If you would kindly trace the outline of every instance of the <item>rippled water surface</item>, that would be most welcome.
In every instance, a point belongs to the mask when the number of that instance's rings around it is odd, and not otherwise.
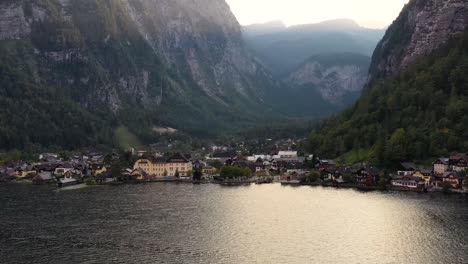
[[[351,190],[326,189],[318,187],[285,187],[278,184],[240,187],[225,187],[214,185],[164,184],[150,184],[113,187],[96,187],[64,191],[24,185],[0,185],[0,263],[283,263],[468,263],[468,197],[431,194],[362,192]]]

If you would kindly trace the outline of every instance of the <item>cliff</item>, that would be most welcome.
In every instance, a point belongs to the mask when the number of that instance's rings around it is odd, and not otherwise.
[[[370,61],[369,57],[363,55],[348,53],[342,53],[340,54],[330,54],[312,57],[290,74],[286,81],[297,86],[307,87],[309,89],[314,89],[319,92],[323,99],[328,102],[339,106],[343,106],[352,101],[347,97],[357,98],[366,82],[368,69]]]
[[[48,101],[40,96],[48,89],[59,97],[54,100],[65,109],[74,109],[84,114],[81,123],[91,123],[89,116],[102,123],[79,133],[84,140],[65,138],[63,125],[59,120],[60,114],[45,106],[38,109],[44,126],[49,128],[49,137],[45,131],[44,138],[36,137],[31,131],[20,131],[17,124],[5,121],[22,117],[5,111],[1,122],[11,138],[9,145],[20,143],[47,144],[55,137],[58,145],[77,146],[101,140],[94,134],[108,136],[115,127],[124,126],[140,136],[151,137],[151,128],[159,126],[170,126],[185,132],[198,133],[213,133],[240,125],[231,121],[250,108],[256,110],[259,115],[265,113],[264,96],[269,87],[276,86],[270,77],[247,52],[242,39],[240,27],[225,1],[211,0],[28,0],[21,1],[5,0],[0,2],[0,62],[8,74],[0,97],[6,101],[17,100],[16,104],[8,103],[7,108],[34,113],[29,106]],[[254,116],[238,122],[253,122]],[[38,120],[31,120],[31,126],[37,126]]]
[[[391,76],[395,76],[407,70],[411,67],[416,60],[422,56],[430,54],[446,44],[448,40],[466,30],[468,23],[468,12],[466,0],[412,0],[405,6],[400,15],[388,29],[384,37],[377,46],[372,59],[370,74],[370,82]]]

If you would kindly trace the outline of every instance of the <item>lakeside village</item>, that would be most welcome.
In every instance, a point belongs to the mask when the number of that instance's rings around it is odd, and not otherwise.
[[[36,185],[54,185],[61,187],[80,184],[95,185],[107,185],[131,183],[168,182],[214,183],[228,185],[260,184],[275,183],[294,185],[318,185],[341,188],[354,188],[366,190],[393,190],[422,192],[433,191],[468,193],[468,155],[461,154],[436,159],[430,169],[410,162],[401,163],[400,168],[392,173],[388,173],[362,163],[346,166],[337,166],[333,160],[319,159],[311,155],[299,156],[297,151],[275,151],[269,154],[243,156],[237,151],[223,147],[214,149],[203,158],[194,159],[188,154],[175,153],[163,155],[155,152],[131,150],[122,154],[112,153],[107,154],[96,152],[82,153],[68,157],[61,157],[57,154],[49,153],[39,154],[37,162],[9,161],[0,167],[0,183],[14,182],[29,183]]]

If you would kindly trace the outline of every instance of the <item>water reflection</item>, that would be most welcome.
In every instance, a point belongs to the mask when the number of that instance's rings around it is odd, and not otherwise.
[[[319,187],[290,187],[278,185],[255,185],[244,187],[225,187],[213,185],[153,184],[147,185],[89,188],[64,192],[55,192],[49,189],[26,186],[0,186],[0,200],[5,206],[0,209],[0,250],[2,263],[104,263],[108,262],[125,263],[468,263],[468,198],[460,196],[446,196],[435,194],[360,192],[349,190],[326,189]]]

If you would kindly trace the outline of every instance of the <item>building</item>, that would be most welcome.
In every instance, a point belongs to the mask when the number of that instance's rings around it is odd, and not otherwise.
[[[296,151],[280,151],[279,150],[278,155],[274,156],[275,159],[278,159],[284,161],[288,161],[292,162],[300,160],[298,158],[298,152]]]
[[[106,166],[102,163],[93,163],[89,165],[89,169],[92,176],[95,176],[100,174],[106,171],[108,171],[107,170]]]
[[[411,175],[419,168],[414,163],[410,162],[403,162],[405,163],[401,163],[400,166],[399,171],[398,169],[397,174],[401,176]]]
[[[180,177],[186,177],[190,176],[188,172],[192,170],[192,162],[184,156],[178,153],[167,159],[160,157],[143,157],[135,162],[134,169],[142,168],[148,175],[159,177],[174,176],[178,173]]]
[[[420,189],[424,188],[425,184],[425,181],[419,177],[405,175],[403,176],[397,176],[392,179],[391,184],[394,187],[412,189]]]
[[[213,154],[212,157],[208,158],[211,160],[218,160],[223,163],[226,163],[227,160],[232,160],[236,158],[237,156],[238,155],[234,152],[228,151],[226,152],[218,152]]]
[[[449,166],[452,171],[461,172],[467,170],[468,170],[468,159],[466,156],[462,155],[458,155],[456,156],[451,156],[449,159]]]
[[[318,166],[319,170],[322,171],[334,171],[335,164],[333,160],[320,160]]]
[[[423,169],[417,169],[412,175],[413,177],[417,177],[424,181],[424,182],[427,187],[430,183],[432,178],[432,172],[431,170]]]
[[[192,170],[192,163],[186,156],[182,155],[179,152],[171,157],[166,161],[166,166],[168,173],[169,176],[178,176],[176,175],[177,171],[179,175],[181,177],[186,177],[190,176],[188,172]]]
[[[433,164],[433,171],[435,175],[443,175],[449,168],[449,158],[438,158]]]
[[[367,187],[376,186],[379,180],[379,172],[377,169],[371,168],[363,168],[356,170],[355,173],[354,172],[356,180],[358,186],[363,187]]]
[[[445,172],[442,177],[442,182],[447,182],[454,188],[458,188],[462,186],[464,180],[464,176],[459,173],[455,171],[453,172]]]

